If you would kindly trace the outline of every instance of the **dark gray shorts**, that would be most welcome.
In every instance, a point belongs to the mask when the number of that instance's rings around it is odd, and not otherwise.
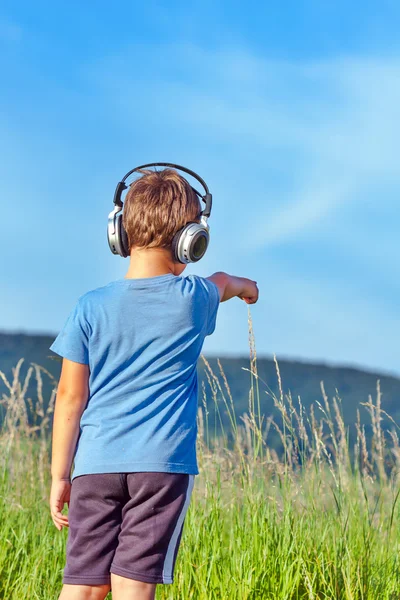
[[[111,583],[110,573],[149,583],[173,583],[173,574],[185,518],[191,497],[195,475],[178,473],[150,472],[110,473],[81,475],[73,479],[68,513],[69,523],[66,564],[62,583],[69,584],[94,585]]]

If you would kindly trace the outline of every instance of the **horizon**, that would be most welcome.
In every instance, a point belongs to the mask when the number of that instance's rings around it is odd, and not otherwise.
[[[331,369],[336,369],[352,371],[356,371],[362,373],[387,377],[396,379],[400,381],[400,374],[383,369],[371,368],[355,363],[339,363],[341,362],[319,360],[311,361],[305,358],[301,358],[284,355],[276,356],[279,367],[279,363],[295,363],[306,366],[313,366]],[[212,351],[206,353],[202,351],[201,355],[207,356],[207,359],[213,359],[222,361],[226,359],[239,360],[250,360],[249,354],[244,353],[236,354],[226,351],[220,354],[216,354]],[[33,333],[21,331],[10,331],[0,330],[0,336],[5,335],[13,336],[40,337],[55,339],[58,333]],[[272,362],[274,361],[274,354],[262,353],[257,352],[256,361],[265,360]],[[61,358],[54,354],[46,357],[60,361],[61,363]]]

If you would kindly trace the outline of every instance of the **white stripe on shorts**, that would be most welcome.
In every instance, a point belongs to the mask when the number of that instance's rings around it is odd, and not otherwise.
[[[184,519],[188,509],[193,488],[195,475],[193,474],[189,474],[189,479],[185,502],[177,522],[169,543],[164,563],[163,572],[163,583],[170,583],[172,579],[173,560],[178,538],[182,528]]]

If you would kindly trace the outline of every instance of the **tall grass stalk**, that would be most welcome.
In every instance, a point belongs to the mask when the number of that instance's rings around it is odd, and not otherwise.
[[[203,356],[207,382],[201,390],[198,411],[198,460],[200,469],[187,515],[175,572],[174,584],[157,586],[157,599],[298,600],[302,599],[385,600],[400,599],[400,548],[399,483],[400,450],[397,426],[392,420],[390,430],[383,431],[380,385],[377,381],[376,401],[370,395],[360,410],[368,411],[373,437],[368,441],[358,413],[354,448],[350,449],[348,430],[343,420],[339,393],[329,399],[321,381],[321,399],[306,412],[302,399],[285,392],[276,357],[275,362],[279,393],[275,396],[259,376],[251,317],[249,310],[250,381],[249,412],[237,416],[229,384],[219,360],[217,374]],[[32,362],[24,381],[20,382],[22,359],[13,370],[12,382],[0,371],[5,390],[0,401],[5,415],[0,437],[0,599],[56,599],[61,588],[67,530],[58,531],[52,523],[49,512],[51,423],[57,383],[48,371]],[[261,415],[261,398],[264,393],[271,397],[279,417]],[[210,436],[208,415],[212,403],[222,434]],[[43,376],[52,378],[54,388],[50,398],[43,399]],[[25,397],[31,376],[36,377],[37,393],[34,399]],[[233,442],[229,444],[222,414],[228,415]],[[269,442],[271,429],[278,433],[281,450]]]

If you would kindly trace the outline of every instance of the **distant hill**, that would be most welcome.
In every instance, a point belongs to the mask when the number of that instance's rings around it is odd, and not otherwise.
[[[383,374],[367,372],[354,368],[332,366],[278,359],[284,394],[290,390],[294,403],[298,406],[296,399],[300,395],[302,403],[307,410],[312,402],[322,401],[320,382],[323,381],[327,395],[330,399],[337,389],[342,401],[342,407],[345,423],[353,430],[357,408],[360,409],[362,421],[368,424],[370,420],[367,411],[360,403],[368,401],[368,396],[372,395],[374,403],[376,396],[376,383],[379,378],[382,395],[382,407],[396,422],[400,424],[400,378]],[[48,348],[56,336],[0,333],[0,369],[8,379],[12,379],[12,369],[16,366],[19,359],[24,358],[20,380],[26,375],[30,363],[34,362],[45,368],[58,380],[62,364]],[[248,411],[250,380],[250,374],[247,370],[250,366],[248,357],[229,358],[221,356],[220,361],[229,384],[234,402],[237,419],[240,423],[239,416]],[[279,395],[278,382],[274,361],[270,358],[258,358],[257,363],[259,378],[266,382],[267,386],[259,381],[261,413],[266,415],[277,414],[272,398],[266,391]],[[210,427],[219,429],[219,423],[206,375],[204,362],[200,359],[198,364],[199,374],[199,404],[202,405],[202,381],[205,385]],[[217,399],[225,430],[229,430],[229,419],[219,393]],[[52,387],[50,379],[44,374],[43,379],[45,399],[49,399]],[[34,376],[29,383],[27,397],[36,397],[36,386]],[[215,375],[220,374],[216,357],[207,357]],[[0,378],[0,395],[7,392],[6,386]],[[0,423],[3,416],[0,410]]]

